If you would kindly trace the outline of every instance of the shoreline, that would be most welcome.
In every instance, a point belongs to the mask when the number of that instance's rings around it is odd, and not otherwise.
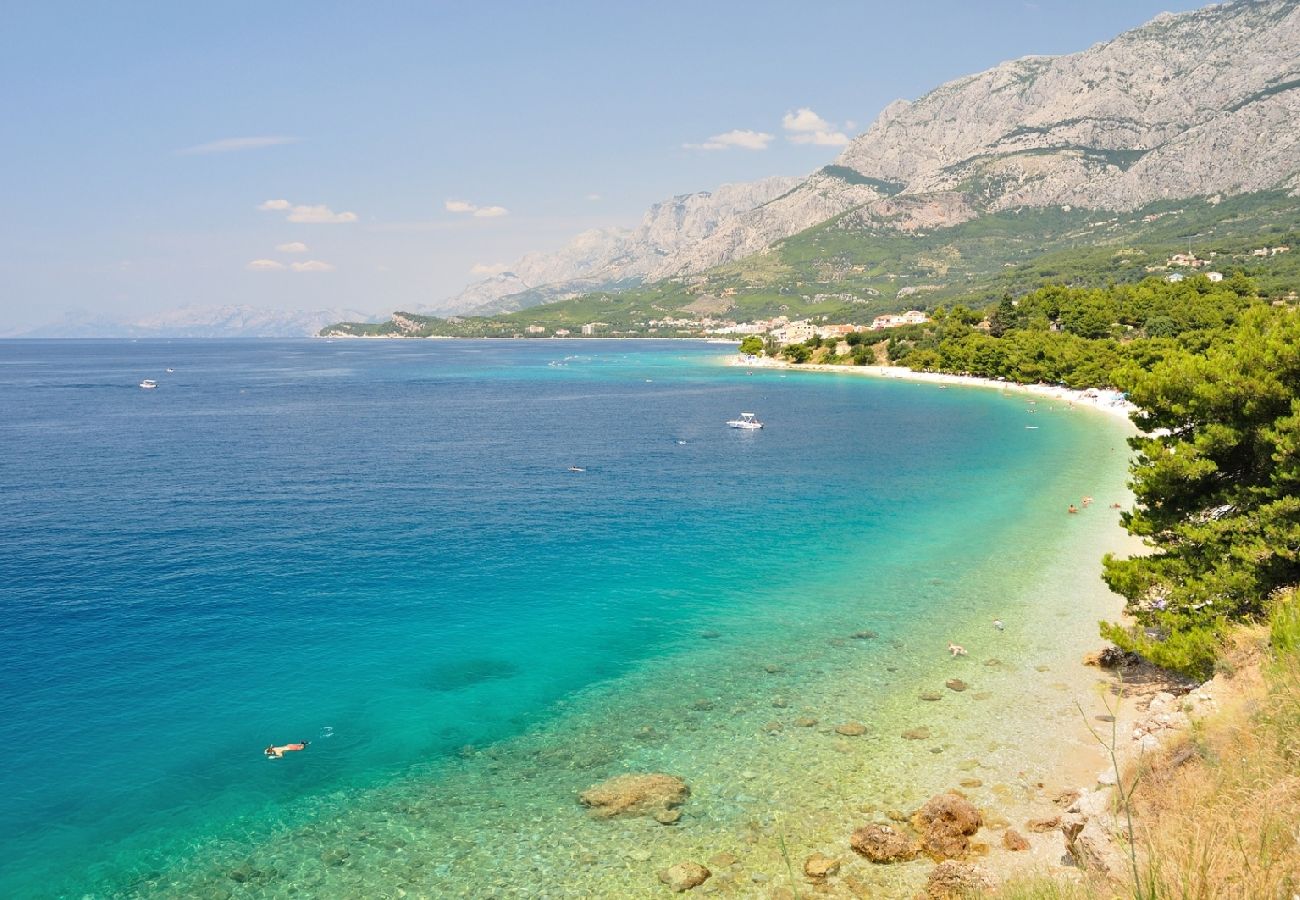
[[[732,356],[728,358],[728,366],[853,375],[940,385],[999,390],[1005,393],[1017,393],[1060,401],[1070,405],[1094,410],[1129,421],[1138,408],[1116,391],[1097,389],[1078,389],[1048,384],[1026,384],[976,376],[912,370],[906,367],[873,365],[862,366],[834,365],[815,363],[796,364],[769,358],[751,358]]]

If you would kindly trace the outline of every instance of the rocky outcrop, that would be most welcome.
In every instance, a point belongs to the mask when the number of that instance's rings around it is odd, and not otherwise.
[[[1128,870],[1128,861],[1122,850],[1117,831],[1118,824],[1107,809],[1097,808],[1098,804],[1089,805],[1081,798],[1061,820],[1061,834],[1065,836],[1065,848],[1080,868],[1113,880],[1123,880]],[[1108,809],[1110,802],[1108,795],[1092,795],[1101,797]]]
[[[918,841],[913,836],[894,829],[890,826],[871,824],[855,830],[850,837],[850,846],[857,853],[875,863],[890,863],[906,861],[916,857],[920,849]]]
[[[937,860],[960,859],[967,855],[971,848],[970,838],[983,826],[983,819],[978,809],[966,799],[954,793],[934,795],[912,818],[913,826],[921,837],[921,849],[928,855]]]
[[[470,286],[445,307],[447,311],[481,314],[510,311],[587,292],[653,280],[680,270],[674,259],[716,234],[731,222],[794,188],[803,180],[796,177],[775,177],[748,183],[725,184],[715,190],[680,195],[651,206],[635,229],[606,228],[584,231],[557,252],[528,254],[512,264],[508,270]],[[811,213],[810,226],[828,217]],[[740,253],[761,249],[761,242]]]
[[[669,815],[689,797],[689,788],[683,780],[674,776],[660,773],[620,775],[585,790],[579,796],[579,802],[590,809],[590,814],[595,818],[609,818],[628,815],[645,815],[675,822],[677,818]]]

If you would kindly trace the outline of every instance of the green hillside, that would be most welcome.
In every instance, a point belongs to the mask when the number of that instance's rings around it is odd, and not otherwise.
[[[1170,254],[1192,252],[1226,274],[1241,272],[1251,276],[1265,295],[1296,283],[1300,269],[1300,200],[1281,191],[1231,197],[1168,201],[1124,213],[1054,207],[1001,211],[946,228],[904,233],[860,211],[852,211],[786,239],[765,252],[700,273],[620,291],[604,291],[497,316],[441,319],[402,313],[395,321],[376,325],[345,323],[327,328],[322,334],[382,335],[513,336],[531,325],[575,331],[586,322],[602,322],[601,335],[698,334],[698,328],[651,327],[652,320],[710,317],[740,322],[783,315],[793,319],[825,316],[834,321],[866,323],[878,314],[912,308],[931,309],[959,298],[967,306],[980,306],[1009,292],[1017,296],[1044,285],[1091,286],[1134,282],[1161,273]],[[1257,258],[1251,251],[1281,245],[1295,248],[1292,252]]]

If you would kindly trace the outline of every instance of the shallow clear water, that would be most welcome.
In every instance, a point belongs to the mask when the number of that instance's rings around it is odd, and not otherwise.
[[[736,890],[768,884],[774,815],[808,848],[830,840],[866,803],[909,803],[956,762],[966,729],[990,734],[980,765],[1019,768],[1044,755],[1026,746],[1087,678],[1034,674],[1095,640],[1095,621],[1114,607],[1096,579],[1098,556],[1118,535],[1108,501],[1123,498],[1123,427],[1103,417],[976,390],[718,366],[719,347],[677,342],[117,342],[0,342],[0,739],[8,752],[0,780],[0,893],[6,896],[101,895],[631,896],[656,894],[655,867],[749,842],[753,871],[736,873]],[[694,789],[681,826],[586,820],[573,793],[613,773],[649,769],[681,773]],[[915,692],[955,673],[982,689],[917,708]],[[722,427],[739,410],[755,410],[769,426],[753,434]],[[309,751],[270,763],[264,745],[308,738]],[[934,741],[901,742],[894,724],[934,724]],[[866,739],[839,738],[828,727],[849,719],[870,725]],[[1080,517],[1061,515],[1083,493],[1100,502]],[[942,650],[949,639],[967,643],[973,657],[954,661]],[[801,713],[820,718],[814,729],[790,724]],[[653,856],[621,852],[631,841]]]

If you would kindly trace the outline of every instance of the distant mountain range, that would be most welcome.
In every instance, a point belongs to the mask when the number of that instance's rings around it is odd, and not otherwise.
[[[892,230],[907,234],[948,227],[1005,210],[1054,207],[1125,211],[1169,199],[1300,189],[1300,5],[1294,0],[1242,0],[1181,14],[1162,14],[1139,28],[1076,54],[1058,57],[1026,57],[947,83],[914,102],[896,101],[830,165],[802,179],[778,178],[673,198],[650,208],[638,229],[587,231],[556,254],[528,254],[504,273],[473,285],[440,309],[474,316],[506,312],[602,290],[614,290],[697,273],[765,251],[778,242],[841,216],[851,227]]]
[[[213,307],[189,306],[140,317],[106,317],[72,311],[45,325],[10,333],[5,337],[52,338],[95,338],[150,337],[173,338],[296,337],[314,336],[324,325],[342,320],[371,321],[369,314],[347,309],[303,310],[262,309],[240,305]]]

